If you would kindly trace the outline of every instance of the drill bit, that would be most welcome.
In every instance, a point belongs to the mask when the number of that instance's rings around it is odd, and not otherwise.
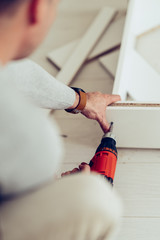
[[[113,132],[113,124],[115,123],[111,122],[110,125],[109,132]]]

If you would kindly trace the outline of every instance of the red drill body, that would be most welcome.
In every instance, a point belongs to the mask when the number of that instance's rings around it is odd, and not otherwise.
[[[91,171],[94,171],[102,175],[112,184],[114,179],[117,161],[117,151],[115,138],[113,134],[112,133],[113,127],[113,123],[111,123],[110,131],[102,137],[101,143],[97,149],[95,155],[90,162]]]

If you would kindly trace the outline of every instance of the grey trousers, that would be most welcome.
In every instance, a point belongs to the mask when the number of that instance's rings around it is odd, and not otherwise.
[[[119,199],[108,183],[100,176],[94,175],[74,174],[53,182],[45,186],[38,190],[24,196],[5,203],[0,206],[0,239],[3,240],[105,240],[115,239],[114,238],[118,228],[121,214],[121,203]]]

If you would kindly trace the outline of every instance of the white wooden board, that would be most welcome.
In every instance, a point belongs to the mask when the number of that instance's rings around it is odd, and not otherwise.
[[[129,105],[125,102],[119,105],[107,108],[107,117],[109,121],[113,121],[115,124],[115,131],[117,138],[117,143],[119,147],[140,148],[160,148],[160,133],[159,129],[160,115],[160,96],[159,92],[160,86],[160,74],[140,55],[136,49],[136,44],[137,36],[157,26],[160,22],[160,13],[159,15],[160,4],[159,0],[148,1],[142,0],[131,0],[129,5],[122,44],[117,72],[113,90],[113,94],[120,94],[123,101],[125,101],[128,93],[136,100],[133,104]],[[152,105],[152,103],[156,103],[157,105]],[[140,106],[138,102],[142,103]],[[145,104],[146,101],[149,104]]]
[[[114,51],[100,58],[99,59],[100,64],[114,77],[116,76],[116,73],[118,64],[119,54],[119,50],[115,50],[117,51]]]
[[[60,48],[55,49],[51,52],[49,53],[47,57],[50,61],[54,63],[54,64],[57,68],[62,69],[65,64],[72,53],[76,48],[78,44],[81,41],[79,40],[80,39],[76,40],[70,42],[65,45],[60,47]]]
[[[160,148],[160,140],[159,142],[160,136],[159,126],[160,120],[160,106],[158,107],[138,107],[117,106],[113,107],[108,107],[107,111],[106,111],[108,122],[114,121],[114,131],[117,137],[117,143],[118,147],[119,147],[126,148],[124,147],[133,148]]]
[[[137,107],[129,106],[121,106],[112,106],[108,107],[106,113],[106,117],[109,122],[114,121],[114,132],[116,136],[117,147],[122,148],[141,148],[156,149],[160,149],[160,140],[159,142],[160,136],[159,126],[160,120],[160,105],[156,107],[148,106],[141,106]],[[76,119],[74,120],[71,116],[66,123],[61,124],[62,134],[66,135],[72,142],[76,141],[82,147],[77,149],[77,151],[82,148],[86,153],[90,148],[90,157],[98,145],[103,133],[100,130],[100,128],[96,122],[97,121],[86,122],[86,119]],[[89,159],[88,153],[83,159],[84,160]],[[90,135],[90,130],[94,128],[93,135]],[[60,118],[58,121],[61,122]]]
[[[117,47],[120,46],[123,34],[123,30],[125,21],[125,16],[123,16],[115,20],[111,23],[94,48],[89,55],[87,59],[88,61],[93,59],[108,51]],[[80,39],[73,41],[61,47],[54,50],[48,54],[48,59],[54,63],[59,69],[63,68],[64,65],[67,61],[71,54],[76,48],[80,41]]]
[[[113,93],[119,93],[122,97],[124,101],[128,92],[136,101],[156,101],[160,102],[160,96],[159,92],[160,86],[160,75],[145,58],[141,54],[140,48],[137,52],[136,46],[137,38],[141,35],[147,32],[160,25],[160,16],[159,12],[160,6],[160,1],[158,0],[149,1],[143,0],[131,0],[129,6],[125,28],[118,68]],[[156,38],[152,45],[150,42],[150,48],[153,48]],[[159,44],[157,50],[160,51]],[[148,51],[148,47],[146,47],[145,51]]]
[[[144,33],[137,37],[136,44],[135,48],[138,52],[160,75],[160,38],[160,24],[157,28],[156,26],[155,28]]]
[[[87,57],[107,27],[110,23],[114,16],[115,16],[116,12],[114,9],[110,8],[105,8],[100,11],[100,12],[91,26],[83,37],[75,50],[69,58],[67,62],[64,66],[62,70],[60,71],[56,77],[58,80],[68,85],[73,79],[77,73],[80,69],[82,65],[85,61]]]

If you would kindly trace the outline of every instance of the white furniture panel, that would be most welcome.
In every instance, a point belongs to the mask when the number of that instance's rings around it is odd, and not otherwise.
[[[129,6],[122,45],[116,77],[113,90],[113,94],[120,94],[124,102],[120,103],[108,108],[107,113],[107,117],[109,121],[113,121],[115,124],[115,133],[117,137],[117,143],[119,147],[142,148],[160,148],[160,131],[159,127],[160,119],[160,74],[141,54],[136,47],[136,41],[144,34],[148,33],[160,25],[160,13],[159,15],[160,4],[160,0],[131,0]],[[131,104],[126,101],[127,93],[135,100]],[[160,52],[160,49],[156,50]]]
[[[128,11],[127,17],[123,39],[118,68],[113,92],[121,94],[124,101],[128,91],[136,101],[156,101],[160,102],[160,95],[157,90],[160,86],[160,75],[139,53],[136,48],[136,43],[137,39],[147,31],[152,31],[152,29],[160,25],[160,16],[159,12],[160,6],[160,0],[150,0],[146,2],[145,0],[131,0]],[[160,52],[160,48],[156,50]]]

